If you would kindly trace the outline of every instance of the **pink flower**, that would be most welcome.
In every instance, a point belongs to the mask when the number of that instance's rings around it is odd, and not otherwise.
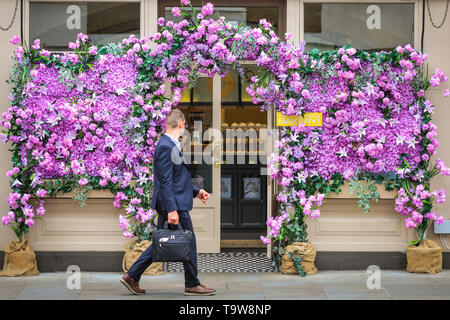
[[[82,33],[78,33],[77,36],[77,40],[81,40],[82,42],[86,42],[88,40],[88,36]]]
[[[35,221],[31,218],[27,219],[25,219],[25,223],[28,227],[32,227],[35,223]]]
[[[351,56],[353,55],[357,52],[355,48],[348,48],[347,50],[346,48],[346,53]]]
[[[33,44],[32,47],[33,49],[38,50],[40,49],[40,39],[36,39]]]
[[[130,201],[130,203],[134,205],[134,204],[138,204],[141,203],[141,200],[137,198],[132,198]]]
[[[36,195],[39,197],[44,197],[48,194],[46,190],[44,189],[39,189],[38,191],[37,189]]]
[[[8,225],[10,224],[10,218],[7,216],[2,216],[2,221],[3,225],[7,226]]]
[[[214,11],[214,5],[212,3],[208,2],[207,4],[203,6],[201,10],[201,14],[204,16],[212,15]]]
[[[261,235],[260,238],[264,244],[269,245],[271,243],[271,239],[270,239],[266,237]]]
[[[69,42],[68,44],[68,48],[74,50],[80,47],[80,44],[78,40],[75,42]]]
[[[444,90],[444,97],[446,97],[450,96],[450,89],[448,88]]]
[[[88,184],[89,182],[90,181],[86,178],[80,178],[78,181],[79,185],[83,186]]]
[[[40,51],[40,55],[43,56],[47,57],[50,56],[51,53],[49,53],[51,52],[45,49],[43,49]]]
[[[308,90],[307,89],[303,89],[301,93],[304,98],[308,99],[310,98],[310,94]]]
[[[320,209],[315,209],[317,210],[313,210],[310,215],[312,219],[319,217],[320,215]]]
[[[20,40],[20,36],[16,35],[14,36],[10,39],[10,41],[13,45],[17,45],[20,44],[21,38]]]
[[[14,220],[15,218],[15,213],[13,211],[9,211],[7,215],[10,219],[10,220]]]
[[[173,7],[172,10],[172,14],[177,17],[181,16],[181,13],[179,8],[177,7]]]
[[[417,227],[417,223],[411,218],[409,217],[405,219],[405,227],[409,229],[415,228]]]
[[[41,203],[41,204],[36,210],[36,214],[40,216],[43,216],[44,215],[46,211],[43,205],[43,203]]]
[[[400,54],[401,53],[405,50],[404,49],[402,46],[398,45],[395,50]]]
[[[157,23],[159,26],[163,26],[165,23],[165,19],[162,17],[161,17],[157,19]]]
[[[88,52],[90,55],[96,55],[97,53],[97,49],[99,49],[95,46],[91,46]]]

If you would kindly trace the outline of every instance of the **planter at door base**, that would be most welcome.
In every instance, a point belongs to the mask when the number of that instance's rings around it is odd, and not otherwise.
[[[314,263],[316,255],[316,251],[315,247],[312,243],[302,242],[295,242],[285,247],[285,252],[282,256],[282,260],[281,271],[282,274],[299,274],[294,265],[291,259],[288,255],[291,251],[295,257],[294,251],[298,251],[300,255],[302,262],[301,262],[303,270],[308,275],[316,274],[318,271]]]
[[[40,274],[37,267],[37,262],[35,253],[28,244],[26,239],[23,239],[22,242],[12,241],[9,245],[4,248],[4,254],[5,252],[3,270],[0,271],[0,276],[14,277],[17,276],[34,276]]]
[[[133,241],[129,242],[125,245],[125,253],[122,264],[123,271],[126,273],[133,264],[140,256],[151,244],[153,242],[146,240],[138,242]],[[153,262],[144,272],[142,275],[149,275],[154,276],[164,274],[162,270],[162,262]]]
[[[437,243],[432,240],[424,239],[418,246],[411,244],[406,248],[407,254],[407,267],[406,271],[414,273],[429,273],[433,274],[442,271],[442,249]]]

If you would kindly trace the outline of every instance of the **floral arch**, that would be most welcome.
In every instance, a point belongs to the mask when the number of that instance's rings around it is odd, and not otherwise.
[[[181,6],[191,6],[193,14],[175,7],[172,14],[185,18],[177,23],[158,18],[161,31],[147,38],[130,37],[119,43],[90,47],[88,36],[81,34],[68,47],[74,51],[58,54],[43,49],[37,39],[28,49],[17,36],[10,40],[16,45],[15,62],[9,82],[13,87],[9,96],[11,107],[2,115],[3,139],[12,143],[12,169],[6,174],[11,180],[11,192],[7,199],[11,210],[1,218],[4,225],[11,226],[20,241],[34,223],[34,217],[45,215],[44,198],[59,192],[77,191],[76,199],[84,202],[86,191],[108,189],[115,195],[114,207],[125,207],[126,213],[119,218],[125,237],[147,237],[155,225],[156,213],[151,209],[149,200],[152,186],[152,157],[159,134],[163,132],[165,116],[180,100],[182,90],[195,84],[197,72],[223,76],[233,67],[242,77],[244,72],[239,60],[254,60],[266,70],[251,79],[252,83],[246,90],[263,109],[274,108],[286,115],[303,115],[307,112],[322,112],[323,127],[294,126],[283,129],[269,165],[270,175],[283,188],[278,197],[281,210],[279,216],[268,220],[269,234],[260,238],[267,244],[274,238],[282,244],[291,241],[306,241],[305,216],[319,217],[322,200],[329,192],[338,191],[345,180],[366,179],[384,185],[387,190],[399,189],[395,209],[405,217],[406,228],[418,228],[420,240],[431,221],[442,222],[443,218],[432,211],[434,201],[441,203],[446,199],[445,190],[430,191],[430,179],[438,173],[449,175],[450,171],[439,158],[433,167],[430,160],[439,144],[436,138],[436,126],[430,121],[434,106],[424,95],[425,90],[448,80],[447,76],[438,68],[429,80],[422,67],[428,55],[419,53],[409,45],[401,46],[390,52],[368,52],[348,47],[322,52],[315,50],[304,52],[304,42],[299,46],[289,43],[290,33],[282,41],[271,28],[271,23],[262,18],[258,28],[234,27],[222,17],[212,18],[214,4],[208,3],[197,13],[187,0],[181,0]],[[164,97],[166,80],[170,82],[173,95],[171,99]],[[153,41],[156,47],[150,48],[147,41]],[[32,198],[37,200],[36,206],[30,202]],[[295,208],[293,215],[288,208]]]

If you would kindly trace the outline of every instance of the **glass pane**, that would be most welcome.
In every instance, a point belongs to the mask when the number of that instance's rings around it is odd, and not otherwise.
[[[261,197],[261,178],[259,177],[255,174],[249,174],[245,177],[243,177],[243,198],[246,199],[260,199]]]
[[[192,102],[212,102],[212,77],[199,77],[196,86],[190,90],[188,87],[182,91],[180,102],[189,103],[192,98]]]
[[[69,50],[67,47],[69,41],[75,41],[77,33],[81,33],[88,34],[94,44],[104,44],[112,42],[120,42],[125,38],[132,34],[140,38],[140,3],[126,2],[73,2],[60,2],[56,3],[40,2],[30,2],[30,42],[32,42],[37,38],[41,39],[41,44],[46,48],[52,50]]]
[[[233,69],[229,71],[225,77],[221,78],[221,102],[228,102],[228,104],[234,104],[238,105],[240,102],[245,103],[252,103],[252,97],[247,93],[246,88],[251,82],[251,77],[257,75],[259,72],[264,71],[264,68],[255,64],[243,64],[244,72],[244,78],[241,80],[237,71]]]
[[[398,45],[414,44],[414,3],[395,4],[391,3],[359,3],[327,3],[323,4],[304,3],[304,25],[306,45],[305,50],[308,51],[314,48],[318,48],[322,50],[335,49],[348,44],[356,49],[389,51],[393,49]]]
[[[192,181],[193,185],[198,187],[198,188],[206,190],[209,194],[213,192],[212,187],[212,167],[211,165],[199,164],[200,165],[195,164],[191,164],[190,167],[190,171],[192,175]]]
[[[246,91],[246,88],[250,82],[251,77],[263,69],[260,66],[244,64],[245,73],[243,81],[240,84],[238,72],[232,69],[225,77],[221,79],[222,87],[222,123],[223,149],[223,156],[227,164],[236,163],[241,164],[245,163],[250,164],[255,164],[261,160],[261,155],[265,153],[265,134],[264,129],[267,129],[267,111],[261,111],[260,106],[252,103],[251,98]],[[247,155],[242,158],[242,154]],[[251,158],[249,153],[252,153]]]
[[[221,180],[221,198],[229,199],[232,198],[232,191],[233,193],[232,186],[232,176],[226,176],[222,175]]]
[[[236,25],[242,24],[242,26],[248,26],[252,28],[258,27],[259,20],[264,18],[268,21],[272,23],[273,29],[275,33],[278,33],[278,20],[279,18],[278,7],[253,7],[255,6],[247,7],[216,7],[215,5],[214,10],[213,19],[217,20],[220,16],[224,16],[229,23]],[[176,17],[172,15],[172,7],[165,7],[165,19],[177,22],[181,21],[184,17]],[[201,12],[201,7],[194,7],[197,12]],[[191,8],[186,8],[187,11],[192,11]]]
[[[181,95],[187,97],[179,103],[178,108],[183,111],[188,126],[183,138],[183,154],[189,164],[193,179],[193,184],[200,188],[204,189],[208,192],[212,193],[212,144],[208,131],[212,126],[212,82],[210,87],[208,84],[210,78],[206,77],[201,77],[193,89],[186,88]],[[199,99],[193,99],[192,103],[190,102],[192,90]]]

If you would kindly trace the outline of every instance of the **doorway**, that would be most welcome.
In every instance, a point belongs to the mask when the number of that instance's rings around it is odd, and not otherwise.
[[[259,105],[253,105],[245,89],[249,79],[240,79],[233,69],[224,79],[217,75],[213,78],[201,76],[195,88],[184,90],[179,106],[183,111],[189,123],[190,142],[183,149],[198,157],[192,160],[193,183],[203,187],[212,195],[207,205],[202,204],[198,199],[194,199],[194,206],[191,215],[196,233],[199,253],[218,253],[225,242],[239,243],[243,246],[262,246],[270,257],[270,246],[265,246],[259,238],[261,234],[266,234],[268,230],[265,221],[275,208],[272,208],[274,187],[267,175],[266,160],[272,149],[267,133],[273,126],[273,111],[261,113]],[[257,27],[260,19],[266,19],[272,23],[274,32],[282,38],[286,31],[286,0],[261,0],[245,3],[235,0],[216,0],[214,4],[215,14],[226,17],[229,22],[236,25],[242,24],[249,27]],[[176,17],[171,13],[172,7],[179,6],[179,1],[171,0],[160,0],[158,4],[157,16],[177,23],[184,17]],[[222,139],[201,136],[210,129]],[[199,0],[191,0],[191,4],[198,10],[204,3]],[[258,69],[253,61],[240,61],[251,68]],[[226,137],[226,129],[231,129],[238,135],[234,137]],[[210,163],[203,163],[201,153],[210,155]],[[234,155],[227,146],[227,142],[236,147]],[[202,133],[193,134],[201,128]],[[239,162],[239,158],[244,159],[243,163]],[[167,81],[166,88],[171,86]],[[256,144],[256,150],[251,148]]]
[[[253,104],[245,89],[260,67],[249,61],[244,68],[244,79],[233,69],[223,79],[218,75],[211,77],[200,73],[197,83],[191,88],[186,88],[182,93],[180,102],[178,106],[184,113],[188,127],[183,142],[183,152],[190,165],[193,184],[208,191],[211,196],[206,205],[197,199],[194,199],[194,207],[191,214],[198,242],[198,251],[206,253],[219,253],[222,248],[267,248],[258,238],[268,230],[265,223],[267,216],[267,178],[266,174],[268,113],[261,110],[260,106]]]
[[[237,71],[231,70],[221,81],[221,126],[223,141],[222,148],[221,183],[221,239],[222,247],[254,247],[266,248],[259,239],[260,235],[266,233],[267,205],[267,189],[266,162],[267,156],[266,152],[267,112],[261,110],[260,106],[252,103],[252,99],[245,89],[251,82],[251,77],[257,74],[261,67],[249,62],[244,64],[244,77],[241,77]]]

